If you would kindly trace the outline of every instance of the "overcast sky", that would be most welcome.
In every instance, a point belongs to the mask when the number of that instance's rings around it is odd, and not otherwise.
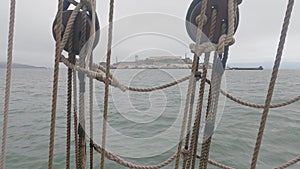
[[[138,55],[144,57],[151,55],[170,55],[183,56],[185,52],[190,55],[187,45],[192,42],[188,37],[185,30],[184,19],[191,0],[120,0],[115,2],[115,21],[113,59],[114,63],[116,56],[119,60],[132,60],[134,55]],[[278,42],[281,27],[287,2],[287,0],[244,0],[240,7],[240,24],[235,36],[237,42],[231,47],[229,63],[273,62]],[[52,67],[54,59],[54,42],[51,31],[52,23],[57,10],[57,1],[35,0],[17,0],[14,54],[13,62]],[[300,26],[300,3],[296,1],[285,50],[283,60],[291,62],[300,62],[299,52]],[[103,61],[105,53],[107,40],[107,33],[106,28],[108,17],[108,0],[97,1],[97,11],[101,24],[101,37],[99,45],[95,50],[96,61]],[[0,61],[6,61],[9,11],[9,1],[7,0],[1,2],[0,11]]]

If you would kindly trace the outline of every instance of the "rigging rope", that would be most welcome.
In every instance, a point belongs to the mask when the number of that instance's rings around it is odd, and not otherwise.
[[[197,149],[199,133],[200,128],[201,116],[202,109],[204,96],[204,93],[207,75],[207,69],[209,62],[210,54],[206,53],[205,55],[204,62],[202,70],[203,70],[203,74],[201,78],[201,82],[200,87],[198,101],[197,106],[197,110],[195,119],[191,141],[190,146],[190,150],[193,152],[189,155],[191,155],[191,161],[192,159],[191,163],[189,159],[187,168],[189,168],[191,164],[193,169],[194,168],[196,159]],[[216,26],[216,19],[217,13],[216,9],[213,9],[212,11],[211,22],[210,30],[209,39],[212,39],[213,38]]]
[[[67,135],[66,144],[67,145],[66,152],[66,169],[70,169],[70,155],[71,137],[71,124],[72,100],[72,84],[73,76],[72,78],[73,72],[74,71],[70,68],[68,68],[67,77],[68,75],[67,84],[67,132],[66,130]],[[74,64],[75,60],[75,56],[73,52],[73,42],[72,44],[73,38],[72,37],[73,32],[71,32],[70,38],[68,44],[70,46],[68,46],[70,53],[69,51],[69,56],[68,60],[72,63]]]
[[[101,164],[100,168],[103,169],[104,169],[105,152],[106,140],[106,128],[108,109],[108,105],[109,87],[109,78],[108,78],[110,75],[110,64],[112,48],[112,43],[113,37],[112,39],[113,29],[113,23],[114,5],[114,0],[110,0],[109,17],[108,39],[107,50],[106,70],[105,88],[104,105],[103,121],[102,132],[102,146],[104,149],[101,153]]]
[[[190,77],[188,89],[187,93],[186,102],[184,110],[184,113],[182,121],[181,129],[178,146],[177,153],[177,155],[175,163],[175,169],[178,169],[180,164],[180,158],[182,147],[184,136],[185,128],[186,130],[187,117],[189,106],[189,105],[192,101],[193,103],[194,97],[191,93],[195,93],[195,86],[196,81],[194,75],[195,75],[198,68],[198,66],[199,58],[201,54],[197,53],[194,53],[194,59],[192,67],[191,77]],[[202,31],[204,23],[204,18],[207,6],[207,0],[204,0],[202,1],[201,10],[199,23],[197,29],[196,44],[195,49],[198,50],[199,48],[200,43],[201,39]],[[192,108],[191,105],[190,108]]]
[[[80,169],[86,168],[86,142],[85,133],[86,125],[85,116],[86,118],[85,111],[85,84],[86,86],[85,77],[86,79],[85,74],[81,73],[78,73],[79,83],[79,130],[78,128],[79,136],[79,165]],[[83,17],[80,21],[81,30],[80,41],[79,65],[79,66],[85,68],[86,68],[86,64],[87,50],[86,41],[88,36],[87,33],[87,17],[86,12],[87,14],[87,7],[85,3],[84,5],[84,0],[82,0],[82,9]]]
[[[297,163],[298,162],[300,162],[300,156],[296,157],[296,158],[289,161],[288,162],[281,165],[273,169],[284,169]]]
[[[136,169],[159,169],[168,165],[176,158],[177,153],[174,154],[169,158],[163,162],[160,162],[162,163],[156,165],[146,166],[134,164],[112,153],[105,150],[100,146],[96,144],[93,145],[94,148],[97,152],[102,154],[104,152],[106,153],[104,154],[109,160],[114,161],[119,164],[129,168]]]
[[[266,105],[261,105],[247,102],[237,98],[233,96],[221,89],[220,92],[225,96],[231,100],[242,105],[254,108],[264,108],[265,106]],[[300,94],[299,96],[295,96],[297,97],[291,99],[291,100],[281,103],[275,104],[270,105],[270,108],[277,108],[286,106],[294,103],[299,101],[300,99]]]
[[[141,92],[148,92],[165,88],[175,85],[184,81],[190,79],[188,94],[190,96],[190,100],[187,100],[186,105],[186,111],[183,120],[182,131],[184,132],[186,124],[187,115],[187,111],[192,109],[191,104],[193,100],[193,84],[195,84],[195,80],[193,75],[195,75],[196,67],[198,63],[198,58],[202,53],[209,52],[213,51],[213,48],[217,48],[217,52],[223,53],[225,48],[228,44],[232,43],[234,39],[232,38],[234,30],[234,24],[229,24],[229,30],[227,35],[222,35],[219,40],[219,44],[214,44],[212,45],[207,43],[191,45],[192,52],[193,50],[195,54],[195,58],[192,70],[192,75],[171,83],[157,87],[144,89],[134,88],[120,84],[110,73],[110,63],[111,51],[113,22],[113,12],[114,0],[110,0],[109,33],[108,48],[107,55],[106,70],[96,70],[97,71],[88,70],[83,67],[79,67],[71,63],[64,62],[63,57],[60,59],[71,69],[77,70],[82,73],[89,75],[91,82],[94,77],[95,79],[105,81],[105,99],[103,119],[103,126],[102,145],[104,149],[101,152],[101,168],[104,168],[104,155],[110,152],[105,152],[106,125],[108,109],[108,103],[109,85],[112,85],[124,90],[131,90]],[[69,19],[63,38],[59,40],[61,40],[60,47],[55,49],[61,51],[69,38],[67,37],[72,36],[70,32],[74,21],[76,16],[80,9],[81,6],[79,2],[76,7]],[[269,106],[252,104],[240,100],[221,90],[221,93],[232,100],[251,107],[259,108],[263,108],[267,109],[272,108],[271,101],[272,96],[268,102]],[[278,107],[293,103],[300,100],[300,95],[290,101],[274,105],[274,107]],[[235,10],[228,5],[229,23],[234,23],[234,17],[232,14]],[[176,168],[179,164],[179,160],[182,149],[178,147],[177,155],[173,157],[176,158]],[[275,60],[274,71],[278,63],[279,68],[280,61]],[[182,144],[183,137],[180,137],[179,145]],[[284,42],[283,41],[281,52],[278,48],[278,53],[282,52]],[[270,89],[273,84],[272,78],[270,84]],[[187,129],[189,130],[189,125],[190,121],[189,119]],[[50,152],[49,155],[49,161],[48,165],[50,165]],[[103,71],[106,75],[105,79],[103,76]],[[206,81],[206,77],[201,80]],[[230,4],[234,1],[229,0]],[[190,103],[190,109],[187,107]],[[55,126],[55,117],[54,119],[54,128]],[[288,9],[290,6],[290,0],[289,2]],[[92,66],[92,60],[90,67],[94,67]],[[92,126],[90,131],[92,134]],[[56,54],[56,61],[57,59],[57,52]],[[51,169],[52,167],[52,160],[51,162]],[[281,43],[282,39],[281,37],[280,41]],[[274,82],[274,84],[276,80],[276,76]],[[80,97],[82,101],[82,96],[80,96]],[[264,114],[262,118],[264,120]],[[50,143],[51,141],[51,135],[50,137]],[[51,149],[51,145],[48,147]],[[74,121],[76,119],[74,116]],[[209,163],[210,160],[207,159]],[[191,117],[191,114],[188,115]],[[278,69],[276,73],[277,75]],[[260,134],[259,132],[258,138]],[[75,110],[74,115],[75,117]],[[52,127],[52,120],[51,125]],[[59,11],[58,14],[59,17]],[[273,77],[273,71],[272,76]],[[265,115],[265,109],[264,112]],[[188,138],[187,141],[188,144]],[[53,153],[52,156],[53,159]]]
[[[142,88],[127,86],[119,82],[116,78],[111,75],[109,76],[112,77],[111,84],[111,85],[115,87],[120,88],[120,90],[125,91],[127,90],[139,92],[150,92],[167,88],[181,83],[189,79],[191,75],[186,76],[180,79],[170,83],[159,86],[148,88]],[[71,63],[62,55],[61,56],[61,60],[67,67],[80,72],[87,74],[88,77],[92,77],[102,82],[106,81],[102,71],[92,71],[82,68]],[[248,102],[240,99],[223,90],[224,89],[220,89],[221,94],[222,94],[231,100],[242,105],[254,108],[264,108],[264,105],[257,104]],[[270,108],[277,108],[289,105],[294,103],[300,101],[300,95],[282,103],[274,104],[270,105]],[[100,69],[101,70],[102,70],[101,66],[97,64],[93,64],[94,69],[95,67]],[[210,80],[206,78],[206,83],[210,84]]]
[[[61,52],[59,48],[60,48],[61,39],[62,29],[62,18],[63,2],[62,0],[58,0],[58,7],[57,20],[58,26],[57,24],[57,29],[55,29],[55,32],[57,36],[56,46],[55,57],[54,71],[53,80],[52,102],[51,121],[50,133],[49,152],[48,169],[52,169],[53,162],[54,146],[55,129],[56,115],[57,97],[58,85],[59,65],[60,56]]]
[[[73,97],[74,103],[73,101],[74,117],[74,132],[75,146],[76,168],[77,169],[79,169],[79,151],[78,128],[78,122],[77,111],[78,113],[77,104],[77,78],[76,74],[77,75],[76,71],[73,71]],[[75,61],[76,63],[76,60]]]
[[[265,103],[265,107],[262,116],[258,134],[253,154],[251,165],[251,169],[255,169],[256,167],[259,152],[266,123],[270,106],[272,99],[274,89],[277,78],[279,68],[281,60],[285,42],[287,35],[288,28],[294,4],[294,0],[289,0],[288,3],[286,12],[282,29],[279,43],[278,47],[275,61],[269,86],[268,92]]]
[[[90,119],[90,145],[92,145],[93,143],[93,104],[94,94],[93,96],[94,88],[94,84],[93,84],[94,82],[92,77],[90,77],[89,80],[89,87],[90,91],[89,96],[90,96],[89,101],[90,105],[89,105],[90,107],[89,112],[90,114],[89,113]],[[90,146],[90,169],[93,169],[93,148]],[[90,69],[92,69],[93,57],[93,55],[90,56],[90,61],[89,65]]]
[[[15,14],[15,8],[16,4],[15,0],[11,0],[10,7],[10,11],[9,30],[8,42],[7,55],[6,79],[5,98],[4,104],[3,119],[3,123],[2,138],[1,157],[0,165],[0,169],[4,169],[5,168],[6,152],[7,131],[8,125],[8,120],[9,102],[10,94],[11,82],[12,62],[13,42],[14,34]]]

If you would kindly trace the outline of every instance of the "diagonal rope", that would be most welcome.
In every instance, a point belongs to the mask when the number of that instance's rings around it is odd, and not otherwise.
[[[272,99],[274,89],[277,78],[278,72],[280,65],[281,60],[287,34],[289,24],[294,4],[294,0],[289,0],[288,3],[286,12],[282,29],[280,37],[280,39],[277,51],[276,58],[274,65],[270,82],[268,92],[265,103],[265,107],[262,116],[258,134],[253,154],[253,156],[251,164],[251,169],[255,169],[256,167],[259,152],[266,123],[270,106]]]
[[[60,48],[59,50],[61,40],[61,36],[57,36],[56,46],[55,57],[54,71],[53,80],[52,102],[51,119],[50,135],[49,150],[48,169],[52,169],[53,162],[54,148],[55,127],[56,117],[57,96],[58,86],[59,65],[60,55]],[[58,0],[58,4],[57,23],[57,29],[55,30],[55,34],[57,35],[61,35],[62,31],[62,18],[63,2],[62,0]]]
[[[12,62],[13,43],[14,33],[15,13],[15,8],[16,4],[15,0],[11,0],[10,9],[10,13],[9,30],[8,43],[7,56],[6,79],[5,98],[4,106],[3,119],[3,124],[2,143],[1,154],[0,169],[4,169],[5,168],[6,152],[7,131],[8,125],[8,116],[9,106],[10,90],[11,82]]]
[[[284,169],[297,163],[300,162],[300,156],[297,157],[279,166],[273,169]]]
[[[164,167],[168,165],[175,159],[177,154],[175,153],[169,158],[166,160],[156,165],[147,165],[149,166],[135,164],[131,162],[127,161],[124,159],[110,152],[105,150],[105,149],[100,146],[96,144],[93,144],[94,149],[99,153],[101,153],[105,152],[105,157],[106,157],[110,160],[115,162],[125,167],[131,168],[134,169],[159,169]]]
[[[105,152],[106,140],[106,128],[108,109],[108,105],[109,87],[109,78],[108,78],[110,75],[110,68],[111,52],[113,36],[113,23],[114,5],[114,0],[110,0],[109,19],[108,38],[107,51],[106,70],[105,90],[104,103],[103,123],[102,132],[102,146],[104,149],[101,153],[101,164],[100,168],[103,169],[104,169]]]

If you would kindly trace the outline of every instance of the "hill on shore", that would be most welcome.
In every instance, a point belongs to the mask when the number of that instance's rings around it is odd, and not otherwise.
[[[41,67],[29,65],[16,63],[13,63],[12,66],[12,68],[20,68],[35,69],[46,69],[46,67]],[[6,67],[6,62],[0,62],[0,69],[5,69]]]

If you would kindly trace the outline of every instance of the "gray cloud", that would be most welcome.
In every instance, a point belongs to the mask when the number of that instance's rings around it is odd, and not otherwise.
[[[287,1],[262,0],[244,0],[240,8],[240,25],[235,37],[237,42],[231,49],[230,54],[229,63],[242,62],[264,62],[268,61],[272,62],[275,54]],[[52,1],[27,0],[25,1],[17,1],[16,26],[15,35],[14,58],[15,62],[52,67],[54,58],[54,42],[51,31],[51,27],[57,8],[57,1]],[[186,44],[191,42],[185,33],[184,23],[181,19],[185,18],[186,12],[191,1],[173,0],[146,0],[142,1],[138,0],[128,0],[124,1],[115,1],[115,19],[124,21],[132,15],[146,13],[161,13],[173,16],[174,19],[164,21],[162,17],[147,23],[147,18],[134,21],[127,20],[131,24],[120,24],[120,27],[115,26],[115,43],[119,39],[123,37],[126,32],[134,31],[139,32],[138,28],[149,31],[152,28],[159,32],[166,32],[170,30],[169,34],[178,38]],[[178,43],[171,43],[165,38],[158,39],[157,35],[144,37],[133,38],[116,47],[114,55],[122,58],[124,53],[130,55],[134,54],[136,50],[145,48],[146,51],[155,48],[152,54],[158,54],[160,50],[164,54],[182,55],[190,50],[183,45],[180,48]],[[298,1],[296,1],[295,8],[287,41],[287,45],[284,54],[284,61],[300,61],[298,47],[300,36],[299,30],[300,10],[297,9]],[[0,38],[0,61],[6,61],[6,55],[9,5],[8,1],[3,1],[0,7]],[[100,19],[101,25],[104,29],[101,33],[101,43],[96,50],[96,54],[99,55],[97,59],[99,61],[103,60],[101,56],[105,54],[106,42],[107,35],[105,29],[108,17],[108,0],[97,1],[97,11]],[[151,54],[151,52],[141,52],[141,55]]]

